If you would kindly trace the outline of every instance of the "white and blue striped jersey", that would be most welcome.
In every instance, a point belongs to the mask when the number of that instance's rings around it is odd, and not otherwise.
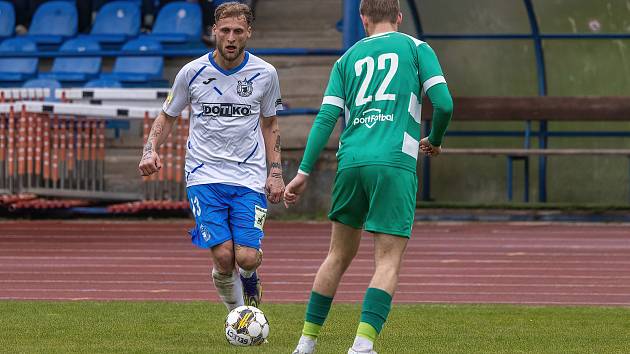
[[[221,183],[246,187],[263,193],[266,179],[266,157],[264,140],[260,126],[260,119],[275,116],[277,111],[283,109],[277,72],[271,64],[247,52],[241,65],[231,70],[222,69],[213,59],[212,52],[185,65],[176,76],[171,92],[163,105],[163,110],[168,116],[177,117],[190,103],[192,111],[187,148],[185,170],[187,186],[214,183]]]

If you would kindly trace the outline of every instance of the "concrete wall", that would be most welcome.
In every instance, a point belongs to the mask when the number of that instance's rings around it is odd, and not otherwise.
[[[533,43],[527,40],[493,41],[457,41],[435,40],[429,42],[438,54],[453,95],[490,96],[537,95],[537,82]],[[550,95],[630,95],[630,46],[627,40],[544,41],[545,58],[547,63],[548,89]],[[260,0],[250,47],[341,47],[341,34],[334,28],[342,13],[342,0]],[[628,199],[628,162],[626,158],[551,157],[548,164],[549,202],[593,203],[625,203]],[[479,0],[472,2],[456,0],[417,0],[425,33],[529,33],[530,29],[525,9],[521,0]],[[506,201],[506,162],[503,158],[456,156],[442,156],[432,163],[432,197],[439,202],[499,203]],[[535,0],[534,5],[538,11],[541,30],[550,33],[588,33],[607,32],[626,33],[630,31],[630,1],[580,0]],[[291,107],[319,107],[334,57],[274,57],[265,58],[278,68],[284,102]],[[313,210],[321,212],[326,210],[335,167],[334,153],[326,153],[314,176],[307,202],[300,211]],[[283,146],[288,150],[298,149],[304,145],[313,117],[282,117],[281,122]],[[630,139],[572,138],[550,138],[550,147],[630,148]],[[523,138],[451,138],[446,139],[445,145],[452,147],[522,147]],[[590,124],[550,123],[550,130],[630,130],[630,123],[595,122]],[[522,123],[461,123],[455,117],[450,130],[480,130],[489,129],[516,130],[525,128]],[[284,153],[286,182],[294,174],[301,155],[300,150]],[[191,58],[167,61],[166,76],[172,79],[181,66]],[[532,159],[530,175],[532,179],[531,199],[537,196],[537,159]],[[522,193],[522,167],[518,163],[515,173],[515,195],[518,201]],[[415,35],[409,14],[405,11],[405,21],[401,30]],[[135,155],[139,155],[139,137],[125,141],[126,155],[130,146],[137,145]],[[336,147],[339,129],[328,145]],[[122,173],[118,178],[129,179]]]

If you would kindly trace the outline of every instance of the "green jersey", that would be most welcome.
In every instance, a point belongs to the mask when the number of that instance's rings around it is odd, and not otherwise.
[[[403,168],[415,172],[421,135],[420,122],[422,94],[435,85],[446,83],[439,64],[433,50],[424,42],[399,32],[386,32],[365,38],[354,45],[334,64],[323,100],[322,111],[330,105],[344,110],[345,128],[341,135],[338,153],[338,169],[369,165],[384,165]],[[309,173],[314,163],[313,156],[307,143],[307,150],[300,169],[303,173]],[[434,141],[440,144],[444,131],[437,133]],[[308,141],[317,140],[312,136],[317,134],[315,123]]]

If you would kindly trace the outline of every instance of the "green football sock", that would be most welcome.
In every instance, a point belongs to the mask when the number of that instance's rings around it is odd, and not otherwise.
[[[365,322],[360,322],[357,330],[357,334],[356,335],[367,339],[373,342],[375,341],[378,335],[378,334],[375,328],[371,325]]]
[[[307,307],[306,316],[302,333],[304,335],[316,339],[319,335],[319,333],[325,321],[332,304],[333,298],[319,294],[319,293],[312,291],[310,297]]]
[[[381,331],[391,309],[392,296],[381,289],[373,288],[368,288],[365,295],[363,305],[361,316],[361,321],[357,330],[357,335],[368,339],[374,342],[376,338]]]

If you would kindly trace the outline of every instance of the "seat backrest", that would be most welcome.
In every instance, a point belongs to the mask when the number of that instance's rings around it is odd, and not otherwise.
[[[50,1],[42,4],[38,7],[35,13],[28,33],[32,35],[58,35],[70,37],[77,35],[78,19],[77,10],[75,4],[67,1]]]
[[[161,34],[166,34],[179,33],[184,34],[192,38],[201,38],[202,23],[201,10],[198,4],[183,2],[173,2],[167,4],[160,10],[153,28],[152,33]]]
[[[101,66],[101,57],[59,57],[54,60],[52,72],[78,73],[91,74],[96,74],[100,72]],[[100,51],[100,47],[98,43],[90,39],[81,38],[77,39],[71,39],[65,42],[58,51],[65,52],[95,52]]]
[[[156,75],[161,75],[162,73],[164,61],[163,57],[159,56],[155,57],[145,56],[122,56],[117,58],[114,65],[113,72],[128,73],[140,73]],[[149,50],[154,51],[160,51],[162,48],[159,42],[149,39],[136,39],[125,44],[122,49],[123,55],[125,51],[145,51]]]
[[[25,82],[23,86],[25,88],[49,88],[50,90],[49,96],[46,97],[46,100],[51,101],[49,100],[54,100],[55,94],[55,90],[61,88],[62,86],[60,82],[56,80],[52,79],[32,79]]]
[[[33,74],[37,72],[38,58],[8,58],[4,59],[0,59],[0,72],[22,73],[27,74]],[[17,37],[19,38],[11,38],[0,43],[0,52],[6,53],[7,52],[11,53],[18,52],[35,52],[37,48],[35,43],[27,39]]]
[[[54,89],[61,88],[62,86],[59,81],[52,79],[33,79],[26,81],[23,86],[25,88],[47,88]]]
[[[11,37],[13,34],[15,26],[15,11],[13,6],[10,2],[4,1],[0,1],[0,37]]]
[[[134,36],[138,35],[140,28],[141,16],[140,7],[136,3],[129,1],[115,1],[106,4],[100,9],[96,17],[94,25],[91,31],[92,34],[121,34],[129,36]]]
[[[84,86],[86,88],[120,88],[123,86],[122,85],[119,81],[107,79],[95,79],[87,82]]]
[[[92,2],[92,7],[93,11],[97,11],[104,6],[109,2],[113,1],[111,0],[91,0]],[[143,1],[147,1],[145,0],[115,0],[118,1],[122,1],[135,4],[139,7],[141,8],[143,4]],[[151,0],[155,2],[160,0]],[[83,1],[85,0],[80,0]]]

